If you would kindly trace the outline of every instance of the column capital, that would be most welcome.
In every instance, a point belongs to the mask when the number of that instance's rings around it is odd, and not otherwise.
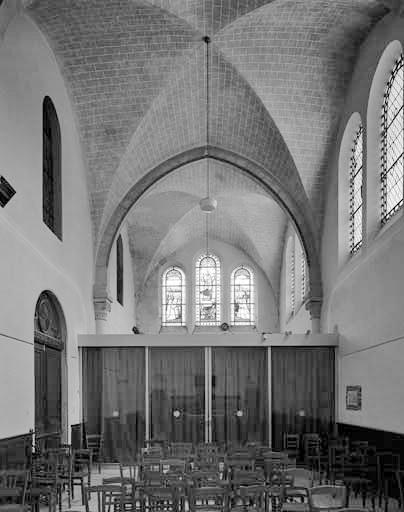
[[[93,291],[93,300],[94,306],[95,320],[101,320],[106,321],[111,310],[111,305],[113,301],[111,296],[108,290],[103,287],[97,287],[95,284]]]
[[[305,307],[310,313],[311,320],[312,319],[320,319],[323,300],[321,297],[309,297],[307,301],[306,302]]]

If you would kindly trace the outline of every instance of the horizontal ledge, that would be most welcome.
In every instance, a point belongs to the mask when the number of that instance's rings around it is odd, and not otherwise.
[[[338,346],[338,334],[294,334],[286,335],[282,333],[274,333],[270,334],[264,333],[233,333],[225,332],[223,333],[200,333],[196,335],[188,334],[140,334],[136,335],[130,334],[78,335],[78,347],[112,347],[127,346],[150,347],[154,346],[165,347],[185,346],[190,347],[220,346],[273,347],[282,347],[329,346]]]

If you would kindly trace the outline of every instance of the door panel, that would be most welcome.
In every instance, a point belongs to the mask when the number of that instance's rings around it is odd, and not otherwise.
[[[151,429],[151,438],[162,439],[172,442],[187,442],[198,443],[204,441],[205,397],[205,373],[204,350],[200,348],[151,348],[150,353],[149,389],[150,395]]]
[[[35,430],[42,433],[47,433],[61,431],[61,351],[52,348],[42,344],[36,343],[34,351],[35,355]]]
[[[267,395],[267,348],[253,348],[241,347],[237,348],[215,347],[212,351],[212,437],[214,442],[225,443],[235,443],[239,444],[251,441],[266,443],[268,434],[267,411],[268,402]]]
[[[47,408],[47,428],[49,432],[61,431],[61,352],[52,348],[46,347],[46,386]]]
[[[38,432],[45,432],[46,416],[46,407],[45,379],[46,375],[44,367],[45,360],[43,348],[45,346],[41,345],[35,344],[34,354],[35,360],[35,430]]]
[[[277,449],[282,449],[282,433],[295,433],[299,434],[310,433],[328,434],[332,428],[334,420],[334,388],[335,384],[334,373],[334,349],[330,347],[272,347],[272,408],[273,446]]]

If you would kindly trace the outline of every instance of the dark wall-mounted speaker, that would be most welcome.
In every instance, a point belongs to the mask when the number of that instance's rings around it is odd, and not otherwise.
[[[4,207],[14,195],[16,192],[15,190],[6,179],[2,176],[0,176],[0,207]]]

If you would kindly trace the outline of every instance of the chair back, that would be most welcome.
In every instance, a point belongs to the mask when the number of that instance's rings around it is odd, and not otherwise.
[[[311,470],[304,468],[289,468],[282,471],[285,480],[290,479],[292,486],[297,487],[309,489],[313,486],[314,476],[313,478],[313,473]]]
[[[347,490],[345,486],[327,485],[322,485],[320,486],[316,486],[309,489],[309,498],[310,508],[312,512],[327,511],[337,510],[346,507],[347,497]]]
[[[396,478],[398,486],[400,499],[400,508],[401,512],[403,512],[404,510],[404,470],[397,469],[395,473]]]
[[[169,472],[174,473],[172,472],[184,473],[186,468],[186,461],[183,459],[175,458],[172,458],[168,459],[162,459],[160,463],[161,463],[161,470],[165,473]]]
[[[210,511],[215,511],[224,512],[227,510],[228,500],[228,490],[222,487],[201,487],[199,488],[191,488],[189,495],[189,508],[191,512],[196,512],[200,510],[205,512]]]
[[[180,458],[189,457],[193,452],[193,445],[192,443],[184,442],[174,442],[170,444],[168,449],[170,457],[176,458]]]
[[[25,505],[25,500],[29,473],[28,470],[18,469],[10,469],[8,470],[0,470],[0,505],[14,504]]]

